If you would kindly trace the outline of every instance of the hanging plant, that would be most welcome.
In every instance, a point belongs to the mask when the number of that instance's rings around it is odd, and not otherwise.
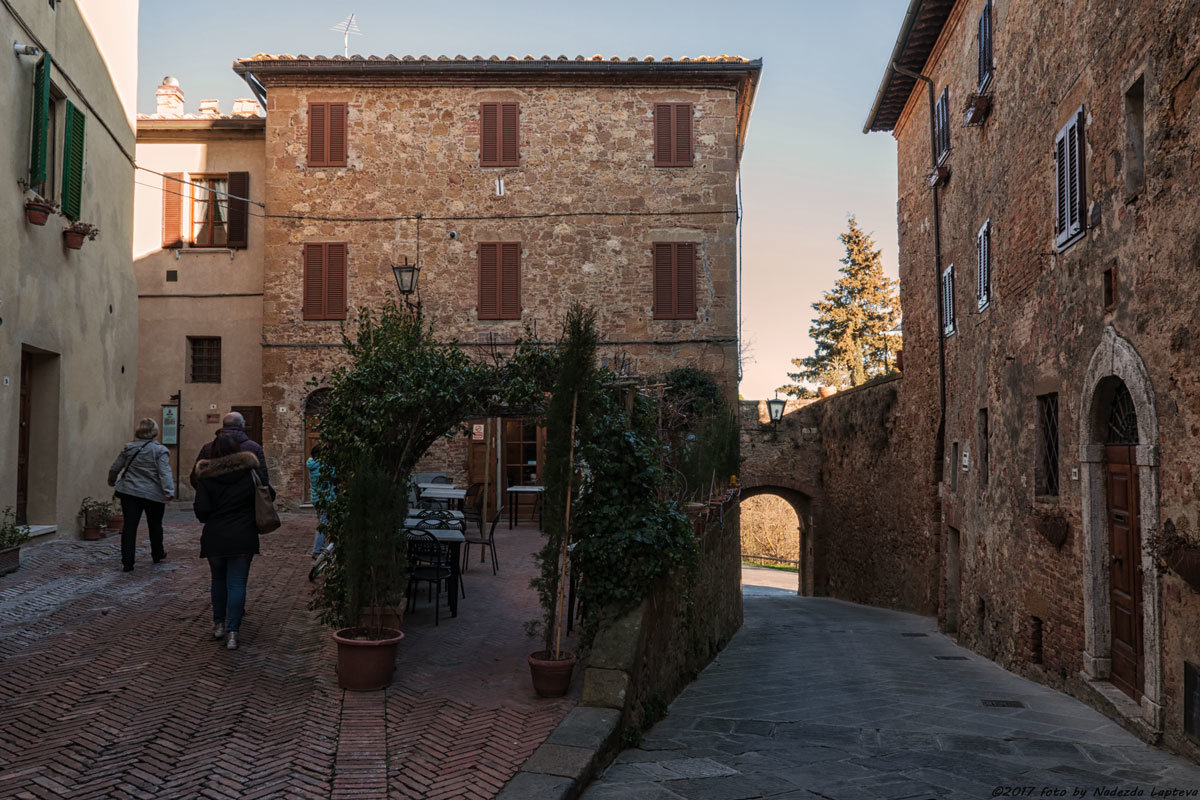
[[[63,230],[64,243],[68,249],[81,249],[85,239],[89,241],[94,241],[97,237],[99,233],[99,228],[89,223],[80,221],[74,221],[65,228]]]

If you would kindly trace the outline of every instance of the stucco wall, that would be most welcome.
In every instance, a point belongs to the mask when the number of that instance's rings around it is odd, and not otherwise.
[[[137,356],[136,290],[131,265],[133,168],[117,146],[132,154],[134,136],[118,91],[74,3],[60,3],[55,11],[39,0],[18,0],[13,5],[54,59],[53,85],[86,114],[85,157],[81,218],[100,227],[100,237],[77,251],[65,250],[61,234],[63,219],[55,217],[42,228],[26,223],[19,180],[28,175],[35,58],[10,56],[0,60],[0,87],[7,111],[0,120],[0,182],[7,187],[0,200],[0,318],[0,451],[7,455],[0,465],[0,505],[15,504],[21,350],[36,353],[33,403],[33,450],[30,468],[30,522],[57,525],[60,537],[76,535],[76,513],[83,496],[107,497],[106,471],[118,448],[131,435]],[[110,49],[109,62],[125,64],[114,72],[131,98],[134,87],[124,85],[136,71],[136,49]],[[0,34],[6,42],[34,43],[5,10],[0,10]],[[136,37],[136,2],[123,24]],[[113,132],[115,142],[98,122],[101,117]],[[61,162],[61,123],[55,157]]]
[[[266,147],[269,207],[281,213],[341,216],[381,216],[422,213],[428,217],[615,211],[722,211],[735,204],[736,92],[725,89],[529,87],[520,90],[434,87],[338,88],[269,86]],[[552,339],[569,302],[580,298],[597,306],[603,358],[627,355],[638,373],[653,374],[671,366],[694,365],[714,373],[732,395],[736,381],[735,217],[732,213],[670,217],[608,216],[527,219],[427,221],[421,225],[421,291],[425,315],[441,339],[512,341],[528,325]],[[390,264],[417,257],[414,221],[360,223],[272,220],[268,225],[264,288],[264,436],[270,457],[282,466],[276,479],[287,496],[301,486],[301,443],[306,380],[325,373],[341,356],[339,324],[301,319],[302,244],[311,241],[349,241],[348,303],[377,306],[394,287]],[[692,322],[651,319],[651,242],[696,241],[698,245],[698,318]],[[476,244],[498,240],[522,242],[521,321],[477,320]],[[680,170],[652,166],[652,103],[671,100],[695,103],[695,167]],[[349,102],[348,168],[305,168],[308,100]],[[478,167],[478,108],[482,100],[519,100],[521,167]],[[505,196],[497,197],[495,182],[504,177]]]

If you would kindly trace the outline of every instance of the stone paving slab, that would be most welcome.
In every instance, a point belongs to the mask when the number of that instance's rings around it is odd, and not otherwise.
[[[1152,791],[1200,789],[1200,766],[1146,745],[1097,712],[1070,697],[1021,678],[959,647],[936,631],[932,619],[825,599],[769,594],[757,589],[745,592],[745,624],[728,646],[671,705],[667,717],[645,733],[641,747],[624,751],[583,794],[584,800],[643,798],[650,800],[739,800],[764,797],[839,800],[956,798],[979,800],[1005,787],[1034,787],[1035,795],[1099,789]],[[688,777],[673,765],[703,764],[710,777]],[[983,699],[1022,701],[1024,708],[984,707]],[[937,661],[935,655],[963,655],[965,660]]]
[[[530,526],[496,531],[502,569],[498,577],[476,561],[467,573],[459,618],[450,619],[444,604],[439,626],[423,593],[416,611],[407,616],[393,684],[386,692],[345,693],[336,686],[334,642],[307,606],[314,515],[285,514],[283,527],[262,539],[263,554],[254,560],[240,650],[229,651],[212,639],[208,567],[198,556],[199,526],[183,508],[167,514],[166,562],[151,566],[144,525],[136,569],[121,573],[118,536],[94,542],[60,540],[23,547],[21,569],[0,579],[0,798],[366,798],[492,798],[578,701],[578,679],[574,697],[547,701],[533,695],[525,657],[536,645],[523,634],[522,623],[537,616],[536,598],[528,584],[540,535]]]

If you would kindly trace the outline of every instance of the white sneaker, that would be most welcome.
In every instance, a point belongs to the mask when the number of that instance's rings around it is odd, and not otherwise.
[[[220,639],[224,637],[225,633],[225,622],[219,622],[214,625],[213,634],[213,639]]]
[[[238,649],[238,635],[236,631],[230,631],[227,636],[226,648],[229,650],[234,650]]]

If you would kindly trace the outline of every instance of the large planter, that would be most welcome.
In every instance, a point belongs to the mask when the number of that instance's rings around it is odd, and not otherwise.
[[[397,645],[405,637],[401,631],[394,629],[345,628],[333,633],[338,649],[337,669],[339,686],[344,689],[354,691],[372,691],[382,689],[390,684],[394,667]]]
[[[539,651],[529,655],[528,659],[534,691],[541,697],[560,697],[566,694],[570,685],[574,667],[577,660],[576,655],[569,651],[562,651],[563,659],[553,660],[549,651]]]
[[[32,201],[26,203],[25,207],[27,220],[31,224],[41,226],[45,225],[50,214],[53,210],[53,206],[37,202]]]
[[[85,525],[83,528],[82,539],[92,541],[101,539],[103,536],[103,528],[97,525]]]
[[[20,557],[19,559],[20,546],[18,545],[0,550],[0,576],[16,571],[20,565]]]
[[[376,609],[372,607],[361,607],[359,619],[361,622],[378,623],[379,627],[389,629],[402,630],[402,623],[406,602],[402,600],[399,608],[385,607],[381,609]]]

